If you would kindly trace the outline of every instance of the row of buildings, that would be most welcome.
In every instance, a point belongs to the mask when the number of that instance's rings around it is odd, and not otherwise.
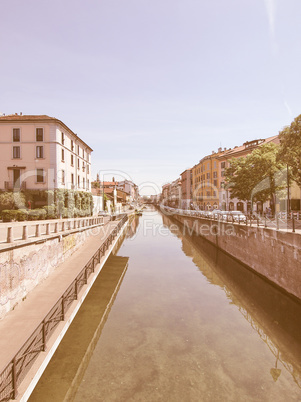
[[[92,148],[59,119],[45,115],[24,115],[17,113],[12,115],[0,115],[0,191],[23,190],[47,190],[64,189],[88,192],[92,192],[94,196],[102,197],[103,192],[99,195],[92,180],[91,161]],[[138,201],[138,187],[127,179],[121,182],[108,185],[114,192],[116,186],[119,192],[117,201],[121,203]]]
[[[163,185],[162,189],[161,202],[172,207],[187,209],[211,210],[215,209],[228,210],[239,210],[245,212],[250,212],[252,207],[254,212],[261,213],[270,206],[268,202],[264,206],[261,201],[253,203],[240,200],[235,198],[231,199],[231,189],[225,184],[225,169],[230,166],[230,160],[234,158],[244,157],[263,144],[273,143],[278,144],[280,143],[278,135],[264,139],[258,139],[246,142],[240,146],[235,146],[233,149],[219,148],[218,151],[204,157],[196,164],[191,168],[187,169],[181,173],[179,178],[170,183]],[[290,191],[291,202],[291,210],[300,210],[300,190],[297,186],[293,186]],[[279,203],[278,209],[281,208]]]

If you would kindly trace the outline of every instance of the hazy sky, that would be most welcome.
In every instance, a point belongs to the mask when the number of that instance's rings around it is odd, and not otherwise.
[[[60,119],[94,149],[92,156],[94,179],[98,171],[123,171],[147,192],[146,182],[151,182],[160,188],[163,183],[176,179],[180,173],[220,146],[228,148],[256,138],[264,138],[275,135],[301,113],[301,0],[295,0],[58,0],[0,0],[0,38],[1,42],[0,85],[0,113],[46,114]]]

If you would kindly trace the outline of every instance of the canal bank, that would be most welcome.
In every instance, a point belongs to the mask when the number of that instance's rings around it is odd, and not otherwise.
[[[138,229],[127,231],[127,237],[116,254],[116,258],[127,258],[128,264],[119,289],[104,322],[100,319],[98,327],[94,321],[95,301],[85,304],[76,324],[84,332],[92,326],[99,328],[92,347],[87,352],[81,349],[83,344],[77,341],[76,328],[66,333],[65,342],[59,348],[30,398],[30,402],[75,401],[144,401],[148,402],[165,401],[169,402],[230,401],[299,401],[301,397],[300,357],[301,353],[301,306],[274,286],[201,238],[184,234],[182,226],[154,211],[145,211],[140,219]],[[81,374],[74,376],[68,389],[65,381],[70,371]],[[101,282],[110,278],[103,277],[96,285],[95,293],[100,293]],[[73,367],[74,355],[78,356],[77,366]]]
[[[183,225],[184,230],[189,234],[195,234],[202,237],[214,245],[267,279],[294,297],[301,301],[301,234],[254,226],[250,226],[243,224],[222,222],[203,218],[186,216],[175,212],[169,215]]]
[[[0,351],[1,382],[0,400],[5,400],[7,395],[13,397],[17,390],[17,400],[26,401],[70,325],[98,275],[123,233],[128,223],[127,215],[123,219],[110,222],[106,225],[96,230],[79,250],[75,252],[46,279],[28,294],[27,298],[0,321]]]

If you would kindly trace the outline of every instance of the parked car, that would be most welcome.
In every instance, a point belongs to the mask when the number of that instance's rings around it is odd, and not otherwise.
[[[107,212],[105,211],[99,211],[98,214],[98,216],[106,216],[107,214]]]
[[[247,218],[242,211],[230,211],[230,214],[233,218],[234,222],[239,222],[246,223]]]

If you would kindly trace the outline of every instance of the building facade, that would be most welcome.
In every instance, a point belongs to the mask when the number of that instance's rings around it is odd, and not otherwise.
[[[60,120],[44,115],[16,115],[0,116],[0,145],[1,149],[0,172],[0,190],[28,189],[32,190],[71,189],[82,191],[91,191],[91,157],[92,149]]]
[[[206,210],[210,210],[219,208],[219,189],[220,185],[218,172],[219,170],[219,157],[223,152],[220,148],[218,152],[213,151],[211,155],[208,155],[201,159],[192,169],[192,201],[194,209]]]
[[[181,203],[181,208],[185,209],[189,209],[191,207],[192,199],[192,169],[190,168],[185,170],[185,171],[181,173],[181,192],[182,196]]]
[[[219,201],[220,209],[225,210],[237,210],[242,211],[246,213],[250,213],[252,206],[251,201],[248,202],[240,200],[236,198],[231,199],[231,188],[226,186],[225,179],[225,169],[230,167],[230,163],[231,159],[236,158],[244,157],[251,153],[255,149],[265,144],[271,143],[280,144],[279,140],[278,136],[273,136],[266,139],[258,139],[246,142],[241,146],[236,146],[232,149],[229,149],[219,155],[218,159],[219,163],[219,172],[218,170],[220,187],[219,190]],[[267,206],[268,205],[263,205],[261,202],[257,202],[257,203],[253,205],[253,211],[262,214]]]

